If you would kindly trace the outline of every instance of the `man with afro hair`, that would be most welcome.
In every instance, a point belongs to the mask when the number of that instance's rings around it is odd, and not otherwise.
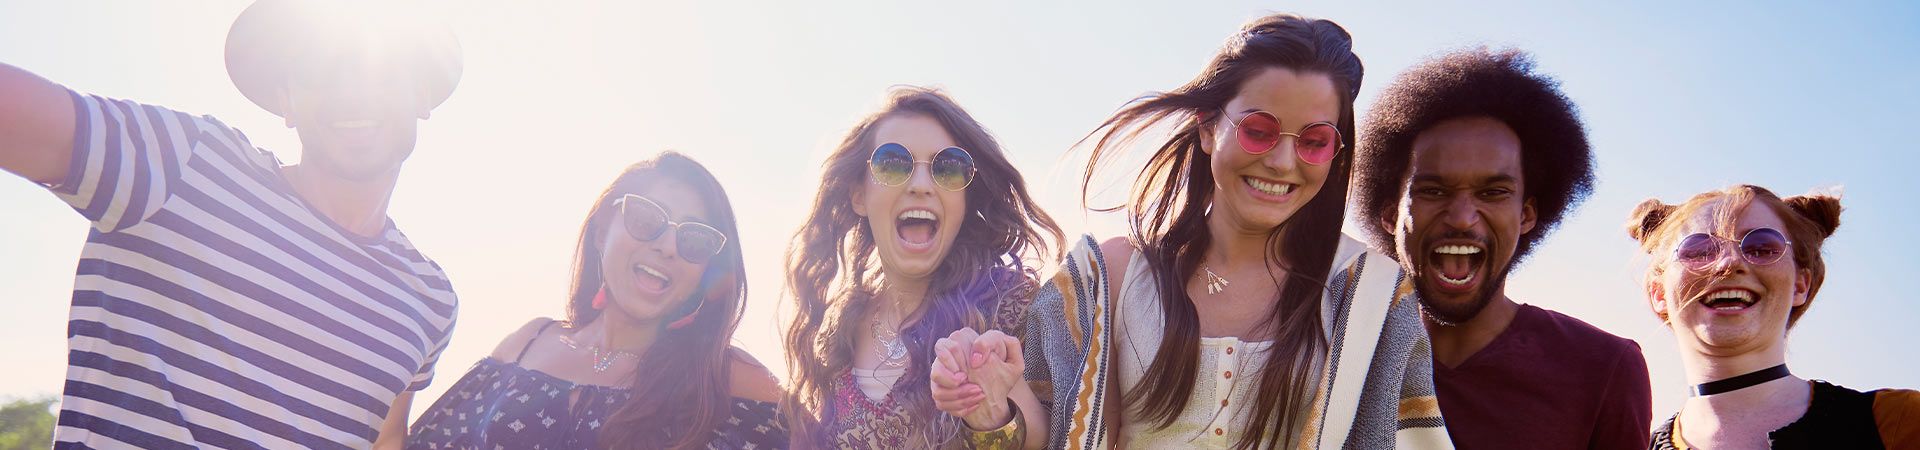
[[[1521,51],[1478,48],[1445,53],[1414,66],[1386,88],[1362,124],[1353,173],[1353,211],[1372,243],[1398,260],[1414,285],[1432,342],[1439,407],[1453,441],[1458,448],[1607,449],[1645,448],[1648,440],[1651,416],[1649,379],[1639,345],[1565,315],[1510,299],[1504,290],[1507,275],[1593,188],[1593,156],[1576,109],[1554,80],[1536,72],[1530,56]]]

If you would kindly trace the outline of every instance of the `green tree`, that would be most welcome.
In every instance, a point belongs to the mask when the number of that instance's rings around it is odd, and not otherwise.
[[[45,449],[51,446],[55,420],[53,409],[56,399],[52,397],[42,397],[11,400],[0,406],[0,450],[12,450]]]

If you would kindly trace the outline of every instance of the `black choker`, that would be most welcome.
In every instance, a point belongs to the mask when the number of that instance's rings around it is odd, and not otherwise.
[[[1785,363],[1773,367],[1720,380],[1694,385],[1690,396],[1695,397],[1714,395],[1742,389],[1785,377],[1791,374]]]

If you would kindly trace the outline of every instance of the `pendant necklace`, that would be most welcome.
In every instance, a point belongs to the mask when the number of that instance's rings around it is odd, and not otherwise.
[[[604,349],[598,345],[581,345],[570,337],[563,335],[558,338],[563,344],[574,350],[582,350],[582,346],[589,353],[593,360],[591,366],[596,373],[603,373],[610,369],[614,363],[621,359],[638,358],[636,354],[622,350]]]
[[[1210,294],[1218,294],[1226,289],[1230,283],[1226,278],[1217,274],[1204,264],[1202,267],[1208,293]]]
[[[907,347],[900,337],[898,328],[885,326],[880,318],[876,315],[871,322],[871,329],[877,344],[876,353],[880,360],[879,368],[886,369],[897,369],[906,367],[909,361],[909,353]]]

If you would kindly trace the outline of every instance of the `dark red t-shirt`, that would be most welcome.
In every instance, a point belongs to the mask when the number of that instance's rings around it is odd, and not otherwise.
[[[1610,334],[1582,321],[1523,303],[1508,328],[1484,348],[1452,369],[1435,362],[1434,375],[1440,408],[1455,446],[1461,449],[1645,449],[1648,445],[1651,426],[1651,395],[1646,362],[1636,342]]]

